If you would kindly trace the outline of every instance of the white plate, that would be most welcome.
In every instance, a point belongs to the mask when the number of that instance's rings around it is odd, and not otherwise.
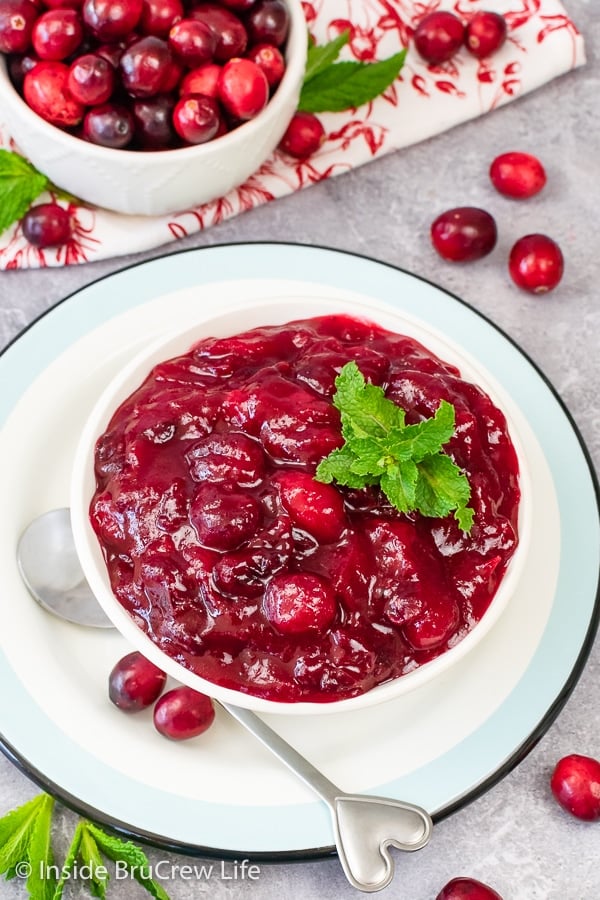
[[[243,854],[261,858],[291,858],[332,852],[332,836],[328,814],[321,803],[221,711],[213,728],[197,740],[175,745],[154,732],[149,711],[129,717],[107,702],[106,678],[113,663],[129,648],[119,634],[89,632],[52,619],[33,603],[20,582],[15,561],[17,538],[30,519],[47,509],[68,504],[70,468],[79,430],[103,383],[142,342],[211,306],[218,311],[229,298],[366,295],[390,304],[445,334],[481,361],[518,405],[521,432],[533,475],[534,539],[518,594],[490,634],[439,683],[378,707],[327,717],[269,717],[271,724],[343,789],[396,796],[425,806],[437,819],[500,779],[534,744],[559,711],[581,671],[597,625],[600,540],[597,487],[584,447],[563,405],[540,373],[511,341],[471,308],[428,282],[381,263],[337,251],[286,244],[242,244],[193,250],[134,266],[88,286],[56,306],[19,337],[0,358],[0,467],[4,475],[0,549],[2,588],[0,595],[0,729],[5,752],[42,786],[79,811],[149,842],[191,853]],[[239,280],[224,283],[224,273]]]

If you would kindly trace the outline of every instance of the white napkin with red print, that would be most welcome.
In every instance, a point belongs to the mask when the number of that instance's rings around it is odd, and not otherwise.
[[[380,98],[356,110],[320,116],[328,136],[321,149],[306,161],[295,160],[277,150],[245,184],[214,202],[176,214],[152,218],[126,216],[95,208],[73,207],[76,224],[73,240],[63,248],[39,250],[25,242],[18,224],[0,236],[0,270],[75,264],[139,252],[174,241],[324,179],[342,174],[375,158],[423,140],[520,97],[585,62],[583,39],[559,0],[447,0],[347,0],[344,20],[338,0],[316,0],[304,4],[309,29],[320,45],[349,28],[352,38],[339,57],[374,61],[391,55],[408,44],[409,50],[400,78]],[[448,8],[467,17],[478,9],[494,10],[507,17],[509,39],[495,56],[481,62],[464,50],[449,62],[437,67],[426,65],[412,45],[410,36],[425,13],[438,9]],[[0,146],[16,150],[7,127],[2,122],[0,109]]]

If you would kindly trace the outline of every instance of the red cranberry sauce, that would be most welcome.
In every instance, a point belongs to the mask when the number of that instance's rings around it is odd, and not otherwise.
[[[203,340],[184,355],[157,365],[143,384],[118,408],[95,450],[97,489],[90,507],[92,524],[102,546],[115,596],[153,641],[182,665],[214,683],[276,701],[331,701],[360,694],[378,684],[407,673],[455,645],[483,617],[517,544],[518,464],[503,415],[481,389],[461,379],[459,372],[412,339],[350,317],[338,315],[255,329],[234,337]],[[470,534],[461,533],[452,516],[442,519],[397,513],[376,488],[354,490],[318,483],[312,477],[320,460],[341,443],[339,414],[331,403],[336,375],[348,360],[355,360],[364,375],[407,411],[408,423],[431,416],[444,398],[456,407],[456,431],[446,449],[470,479],[475,520]]]

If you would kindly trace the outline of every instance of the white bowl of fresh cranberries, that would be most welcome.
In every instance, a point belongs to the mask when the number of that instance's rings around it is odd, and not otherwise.
[[[303,80],[307,48],[307,28],[300,0],[65,0],[64,4],[53,0],[0,0],[0,100],[2,116],[21,151],[56,185],[87,202],[127,214],[162,215],[196,206],[225,195],[258,170],[280,141],[296,107]]]
[[[183,325],[177,333],[151,344],[119,371],[96,402],[83,429],[73,468],[71,506],[76,545],[88,582],[114,624],[147,659],[181,683],[217,699],[263,711],[323,714],[356,709],[400,696],[437,677],[468,654],[494,626],[519,584],[532,525],[529,475],[511,401],[482,367],[450,341],[387,305],[350,298],[283,297],[258,303],[244,299],[237,304]],[[429,443],[414,454],[415,477],[445,481],[449,468],[468,482],[470,493],[451,512],[436,512],[431,501],[399,511],[392,463],[385,461],[387,482],[359,466],[363,481],[323,477],[322,460],[347,462],[346,453],[360,451],[362,463],[374,463],[372,423],[391,422],[389,433],[418,445],[445,403],[451,405],[454,415],[439,452]],[[397,453],[406,462],[414,451],[390,449],[386,431],[382,456]],[[353,391],[341,383],[352,372]]]

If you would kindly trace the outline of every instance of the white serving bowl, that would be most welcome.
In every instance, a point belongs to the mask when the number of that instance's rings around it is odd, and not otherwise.
[[[257,303],[249,302],[228,306],[220,315],[198,315],[193,325],[186,323],[178,331],[154,341],[129,361],[104,389],[84,425],[75,455],[71,485],[71,516],[76,547],[84,572],[95,595],[109,617],[132,646],[178,681],[219,700],[261,712],[293,714],[328,714],[364,708],[399,697],[441,676],[470,652],[493,628],[516,590],[528,552],[532,525],[531,482],[522,442],[515,424],[518,413],[510,398],[492,377],[472,356],[431,328],[383,303],[354,297],[347,300],[325,296],[272,299]],[[357,697],[325,702],[281,702],[264,699],[216,685],[192,673],[158,648],[137,625],[113,595],[99,543],[90,523],[89,506],[96,487],[94,471],[94,450],[97,439],[105,430],[113,414],[122,402],[141,385],[154,365],[188,351],[192,345],[206,337],[227,337],[259,326],[284,324],[290,321],[335,313],[344,313],[372,321],[391,331],[408,335],[423,344],[440,358],[457,366],[465,380],[478,384],[506,416],[509,433],[518,457],[521,498],[519,510],[519,543],[493,600],[482,618],[464,638],[438,657],[407,674],[384,683]]]
[[[21,152],[56,185],[88,203],[126,214],[141,215],[165,215],[209,202],[226,194],[256,172],[278,145],[296,109],[305,71],[307,48],[307,28],[301,0],[286,0],[290,15],[290,27],[285,49],[286,70],[280,84],[264,110],[253,119],[224,135],[204,144],[171,150],[143,152],[103,147],[80,139],[45,121],[28,106],[13,86],[8,76],[5,60],[0,53],[0,108],[3,119]]]

